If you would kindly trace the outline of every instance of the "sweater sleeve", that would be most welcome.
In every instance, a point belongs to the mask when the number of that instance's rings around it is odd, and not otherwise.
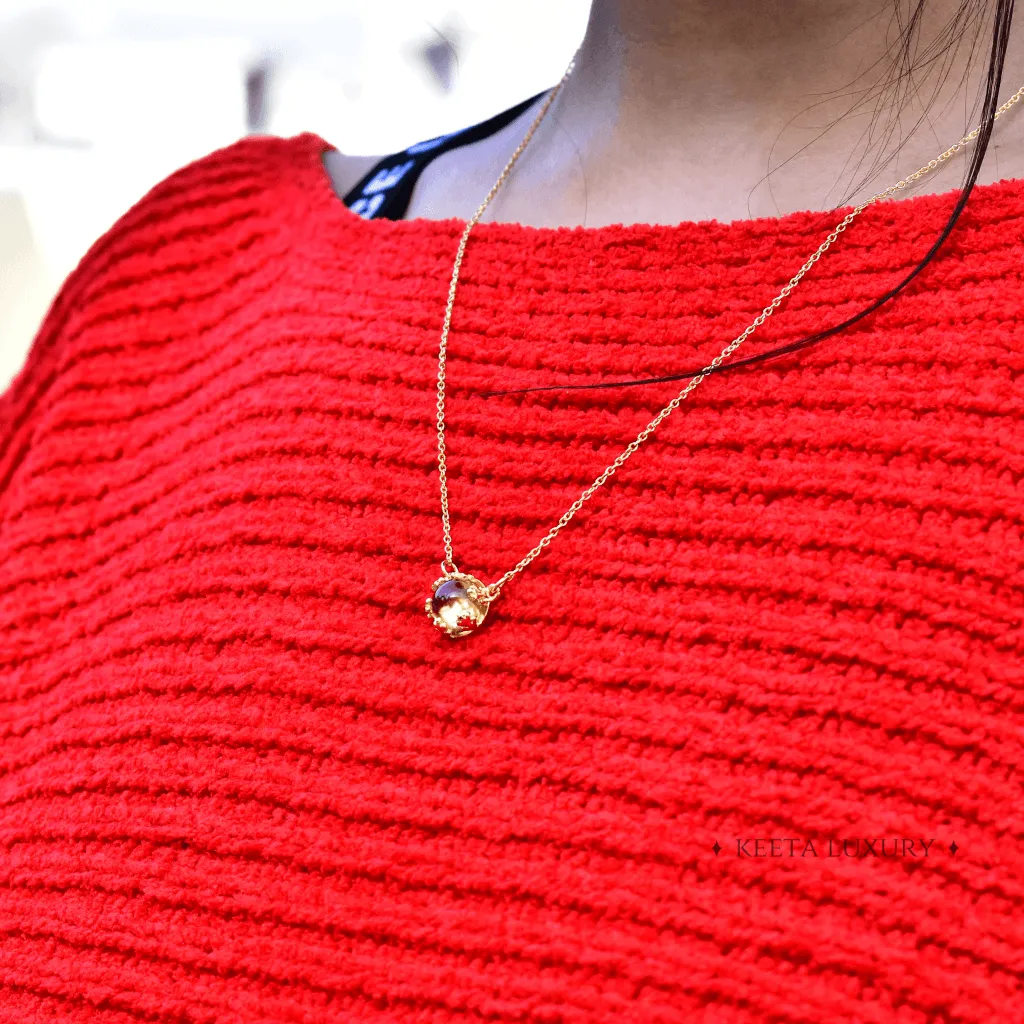
[[[116,224],[100,241],[95,244],[61,286],[38,330],[22,367],[8,387],[0,396],[0,503],[4,500],[12,481],[29,450],[38,412],[59,373],[69,324],[73,319],[74,309],[80,308],[89,290],[88,286],[93,274],[94,252],[118,229]]]

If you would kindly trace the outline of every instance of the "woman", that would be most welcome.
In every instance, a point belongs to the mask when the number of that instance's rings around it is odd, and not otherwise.
[[[540,97],[491,133],[436,143],[437,160],[354,161],[315,137],[246,140],[184,169],[157,188],[100,241],[65,286],[3,406],[3,786],[0,816],[0,1005],[6,1020],[175,1021],[416,1021],[1012,1022],[1024,1008],[1021,864],[1022,570],[1024,181],[1021,115],[991,116],[1024,74],[1007,34],[1013,4],[914,7],[893,34],[873,3],[762,5],[598,0],[573,72],[546,111]],[[957,141],[977,88],[988,90],[961,209],[954,171],[924,177],[917,197],[877,201],[858,214],[736,352],[712,362],[771,303],[845,215],[828,207],[872,197]],[[894,118],[841,117],[817,145],[784,125],[843,86],[899,100]],[[904,73],[939,60],[930,128],[906,136],[894,162],[885,135],[922,119]],[[420,170],[399,220],[346,208]],[[464,227],[532,124],[537,130],[456,258]],[[759,185],[777,142],[792,160]],[[696,380],[684,400],[644,436],[654,417]]]

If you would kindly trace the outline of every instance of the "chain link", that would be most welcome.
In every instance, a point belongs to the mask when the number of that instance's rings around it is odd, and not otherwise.
[[[854,207],[829,233],[819,246],[758,316],[696,375],[686,385],[643,429],[573,502],[557,522],[515,566],[484,588],[482,599],[486,604],[496,599],[505,585],[538,557],[598,489],[602,487],[680,405],[705,377],[732,355],[779,307],[838,238],[864,210],[876,203],[892,197],[946,162],[977,138],[983,127],[979,125],[942,153],[911,174]],[[437,381],[437,442],[443,536],[445,557],[440,566],[445,575],[456,574],[452,541],[447,476],[447,451],[445,437],[446,364],[448,340],[460,272],[470,234],[514,167],[574,69],[575,56],[560,81],[549,93],[532,123],[489,191],[465,226],[456,251],[440,339]],[[995,120],[1024,97],[1023,86],[995,111]]]

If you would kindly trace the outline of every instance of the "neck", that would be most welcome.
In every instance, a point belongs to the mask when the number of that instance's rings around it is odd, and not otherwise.
[[[698,88],[704,101],[718,106],[737,102],[776,103],[811,93],[818,93],[833,80],[841,86],[854,78],[866,60],[879,60],[885,49],[885,0],[791,0],[781,12],[777,4],[754,3],[749,0],[595,0],[578,62],[581,78],[593,74],[606,79],[614,72],[624,100],[636,109],[652,113],[659,98],[671,107]]]
[[[914,89],[885,91],[886,73],[892,71],[899,37],[892,0],[792,0],[783,6],[739,0],[595,0],[574,72],[553,111],[558,130],[570,140],[585,196],[585,223],[678,221],[767,215],[838,205],[895,181],[953,143],[963,132],[987,62],[989,38],[986,24],[971,65],[969,27],[959,48],[947,50],[948,69],[943,81],[940,67],[918,73]],[[960,0],[932,0],[920,25],[919,53],[950,26]],[[928,181],[927,192],[956,187],[958,167],[954,164]],[[1016,87],[1024,63],[1011,55],[1004,78],[1004,94]]]

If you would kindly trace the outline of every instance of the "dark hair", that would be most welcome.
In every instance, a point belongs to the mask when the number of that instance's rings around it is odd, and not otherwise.
[[[818,343],[841,332],[863,320],[904,291],[934,258],[957,224],[977,181],[989,144],[999,103],[998,99],[1014,8],[1014,0],[995,0],[991,44],[981,111],[980,130],[971,154],[960,196],[941,232],[921,259],[898,283],[855,314],[837,324],[792,342],[740,359],[726,362],[711,370],[700,368],[672,374],[626,381],[580,384],[562,384],[487,392],[484,397],[541,391],[621,388],[686,380],[697,376],[734,371],[782,357]],[[910,34],[919,23],[926,0],[916,0],[916,5],[901,37],[900,56],[905,60],[909,54]],[[971,0],[964,0],[952,24],[962,24],[971,6]],[[899,77],[906,77],[907,68],[899,71]]]

